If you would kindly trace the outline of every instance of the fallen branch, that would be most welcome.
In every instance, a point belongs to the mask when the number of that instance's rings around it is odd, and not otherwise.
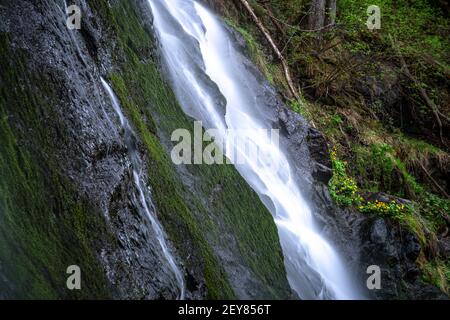
[[[435,186],[441,193],[443,195],[449,199],[450,199],[450,197],[447,193],[432,176],[424,166],[421,162],[420,164],[419,162],[420,166],[425,173],[428,178]]]
[[[411,73],[405,60],[398,47],[395,43],[391,35],[389,35],[393,48],[397,51],[402,67],[404,73],[411,81],[415,83],[422,98],[430,109],[434,116],[439,127],[439,131],[441,142],[446,146],[443,136],[443,127],[441,119],[439,115],[439,109],[435,104],[429,97],[426,92],[422,87],[418,79],[414,77]]]
[[[446,78],[450,78],[450,68],[449,68],[445,66],[441,63],[433,58],[432,56],[428,54],[424,54],[423,57],[424,60],[434,66],[434,67],[441,68],[443,73],[448,77]]]
[[[296,89],[292,79],[288,65],[286,60],[272,38],[269,32],[260,19],[259,19],[250,5],[247,0],[239,0],[251,16],[254,21],[269,43],[272,49],[281,63],[288,86],[291,93],[295,98],[295,99],[299,100],[300,96]]]

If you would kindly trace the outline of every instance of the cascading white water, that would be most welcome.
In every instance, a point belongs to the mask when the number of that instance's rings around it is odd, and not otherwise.
[[[177,281],[180,292],[179,299],[183,301],[185,294],[185,289],[184,278],[173,257],[169,249],[165,239],[165,235],[161,226],[154,216],[155,208],[151,198],[150,190],[145,187],[145,184],[140,176],[140,174],[144,167],[136,149],[135,143],[136,139],[135,135],[127,119],[124,115],[118,100],[109,84],[102,78],[101,79],[102,84],[109,96],[114,109],[120,121],[121,126],[124,130],[127,147],[132,166],[133,181],[137,191],[136,199],[140,208],[149,220],[152,228],[159,243],[162,252],[167,261],[167,262]]]
[[[293,176],[293,171],[285,154],[272,141],[264,131],[258,129],[269,129],[270,125],[261,114],[258,107],[262,100],[254,94],[261,85],[239,57],[238,51],[223,23],[203,6],[193,0],[148,0],[154,17],[154,26],[161,45],[162,55],[177,97],[185,112],[203,123],[207,128],[216,128],[226,137],[225,129],[246,130],[246,138],[259,147],[262,153],[277,163],[277,170],[273,170],[273,165],[246,155],[245,151],[227,141],[227,148],[223,151],[228,157],[232,148],[247,160],[235,166],[239,172],[259,195],[272,214],[276,223],[285,259],[285,264],[289,283],[302,299],[351,299],[358,298],[348,274],[336,252],[320,234],[313,220],[311,209],[305,201]],[[217,87],[226,99],[226,114],[224,115],[217,97]]]

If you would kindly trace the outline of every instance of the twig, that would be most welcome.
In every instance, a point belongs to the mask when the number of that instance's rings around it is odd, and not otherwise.
[[[443,195],[449,199],[450,199],[450,197],[446,192],[437,182],[431,175],[423,165],[423,164],[419,162],[420,166],[427,176],[432,183],[439,189],[442,194]]]
[[[275,43],[268,31],[260,19],[259,19],[250,5],[247,0],[239,0],[251,16],[254,21],[267,40],[280,61],[284,70],[285,77],[288,84],[289,89],[292,94],[298,101],[300,97],[296,89],[292,80],[289,68],[287,62]]]
[[[393,48],[397,51],[404,72],[407,77],[416,84],[420,94],[423,99],[432,112],[436,120],[439,127],[439,132],[441,141],[446,147],[446,144],[443,138],[443,131],[442,122],[439,115],[439,111],[437,107],[433,101],[429,97],[426,92],[422,87],[420,83],[410,72],[405,60],[398,47],[395,43],[393,37],[389,35]]]

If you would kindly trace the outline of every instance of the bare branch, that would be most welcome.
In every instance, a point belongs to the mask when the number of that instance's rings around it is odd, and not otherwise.
[[[293,96],[298,100],[299,98],[299,94],[296,89],[291,77],[290,71],[286,60],[272,38],[269,32],[260,19],[259,19],[250,5],[247,0],[239,0],[251,16],[254,21],[269,43],[272,49],[278,58],[281,62],[284,72],[285,77],[290,91]]]

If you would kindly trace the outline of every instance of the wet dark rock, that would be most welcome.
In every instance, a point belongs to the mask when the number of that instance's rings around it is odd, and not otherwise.
[[[314,161],[313,177],[318,181],[327,184],[331,179],[333,174],[331,160],[329,156],[329,151],[327,143],[325,138],[322,133],[317,130],[311,127],[308,131],[307,141],[310,151],[311,157]]]
[[[34,1],[18,0],[8,2],[0,11],[0,31],[8,35],[11,49],[24,53],[28,59],[14,63],[25,64],[30,73],[41,75],[54,90],[47,92],[52,118],[41,119],[47,126],[52,134],[48,138],[53,142],[61,172],[77,187],[78,197],[85,199],[94,209],[93,213],[103,217],[113,238],[107,238],[106,234],[97,236],[99,248],[97,258],[103,266],[113,297],[124,299],[132,298],[137,299],[175,299],[178,295],[175,279],[170,274],[156,237],[147,219],[139,213],[137,201],[133,197],[134,186],[129,159],[122,129],[108,97],[101,87],[100,76],[111,71],[112,62],[111,57],[115,41],[111,36],[97,12],[85,1],[75,1],[81,6],[83,15],[83,29],[69,31],[65,25],[66,17],[63,1],[38,0]],[[140,149],[140,157],[144,160],[146,156]],[[3,290],[1,272],[0,268],[0,286]],[[6,279],[9,283],[17,279]],[[10,293],[14,298],[14,287]],[[54,96],[50,96],[51,92],[56,92]],[[31,151],[37,147],[30,146]]]
[[[437,288],[423,282],[420,277],[421,273],[416,264],[416,261],[422,249],[416,236],[397,224],[385,219],[369,217],[361,221],[359,234],[361,241],[361,261],[363,266],[376,265],[381,268],[381,284],[382,288],[378,290],[367,291],[368,296],[379,299],[447,299],[448,297]]]
[[[440,256],[445,257],[450,257],[450,239],[449,237],[445,237],[438,240],[438,244],[439,252]]]
[[[399,198],[394,196],[392,196],[382,192],[379,192],[375,193],[368,193],[363,195],[365,199],[366,200],[373,203],[378,201],[379,202],[388,203],[395,202],[399,204],[407,204],[411,203],[408,200]]]
[[[350,209],[340,209],[333,202],[328,192],[327,185],[332,173],[329,152],[326,142],[321,133],[309,126],[300,115],[292,115],[290,111],[281,107],[278,117],[283,126],[282,131],[288,140],[288,150],[299,168],[298,174],[303,174],[302,179],[310,179],[312,187],[309,192],[310,199],[317,209],[316,220],[326,236],[333,242],[347,262],[347,266],[357,278],[357,284],[363,296],[373,299],[446,299],[449,298],[437,288],[421,281],[421,273],[416,263],[417,258],[422,251],[419,241],[415,235],[390,220],[363,215]],[[373,264],[381,267],[382,290],[367,290],[366,281],[368,275],[365,270]],[[378,201],[388,203],[394,201],[399,204],[410,204],[410,201],[391,196],[383,193],[373,193],[365,196],[368,201]],[[311,172],[311,177],[305,176],[305,172]],[[442,244],[443,251],[449,248]],[[302,149],[302,144],[308,147]]]
[[[399,76],[394,67],[387,65],[380,65],[376,71],[376,74],[371,75],[367,74],[360,78],[354,79],[354,88],[362,94],[373,107],[375,113],[379,113],[383,110],[379,109],[382,105],[385,110],[393,108],[401,102],[402,98],[402,89]]]
[[[411,261],[416,261],[417,257],[418,258],[421,251],[421,247],[418,238],[412,234],[407,234],[405,238],[406,243],[403,249],[404,249],[404,253],[406,257],[407,258]]]
[[[380,244],[386,243],[388,235],[388,232],[387,227],[384,220],[382,219],[377,219],[373,224],[371,227],[370,234],[370,239],[373,243]]]
[[[25,54],[27,61],[15,61],[55,86],[55,103],[50,104],[51,117],[43,114],[41,120],[49,129],[49,138],[55,146],[59,169],[77,188],[77,197],[85,199],[94,209],[93,214],[102,215],[112,236],[97,234],[99,248],[96,257],[102,264],[114,298],[163,299],[177,298],[177,292],[173,277],[168,274],[157,240],[146,218],[140,214],[134,197],[132,175],[122,129],[107,96],[100,87],[100,77],[114,70],[111,56],[117,55],[115,40],[108,31],[110,27],[99,20],[98,15],[86,1],[75,1],[83,7],[84,27],[81,32],[69,31],[65,26],[66,15],[63,9],[63,1],[43,0],[30,1],[16,0],[2,6],[0,12],[0,32],[8,34],[11,49]],[[305,189],[305,194],[317,209],[314,213],[324,235],[334,243],[357,280],[357,285],[366,296],[372,298],[446,298],[437,288],[421,283],[420,273],[415,263],[422,249],[416,237],[388,220],[363,215],[336,207],[333,203],[326,185],[331,177],[331,164],[325,139],[298,114],[286,107],[279,98],[274,88],[264,81],[264,77],[247,58],[247,69],[257,75],[264,87],[254,95],[261,101],[262,117],[270,118],[276,128],[281,129],[283,144],[296,165],[296,177]],[[238,245],[231,235],[223,233],[220,239],[227,243],[216,250],[238,294],[249,298],[260,297],[258,290],[263,287],[245,265],[238,253]],[[198,276],[201,262],[189,263],[191,258],[178,262],[185,267],[188,298],[202,298],[206,297],[205,280]],[[370,292],[365,290],[366,270],[369,265],[379,265],[382,270],[382,290]],[[384,95],[395,87],[395,79],[385,85],[374,79],[366,79],[376,86],[374,100],[383,98],[387,106],[396,102],[396,91]],[[4,270],[4,261],[0,258],[0,298],[14,297],[15,287],[13,280],[6,277]],[[20,124],[17,130],[33,136],[35,128]],[[448,253],[450,246],[448,240],[439,241],[440,252]],[[238,47],[244,48],[246,42],[235,32]],[[151,59],[155,52],[140,52],[143,59]],[[29,150],[38,149],[31,142],[22,141]],[[137,141],[140,158],[147,156]],[[226,230],[222,221],[218,220],[218,230]],[[219,194],[223,191],[219,185],[215,190]],[[208,205],[212,206],[214,199],[213,195]],[[25,84],[28,79],[19,79]],[[15,114],[10,118],[20,118]]]

